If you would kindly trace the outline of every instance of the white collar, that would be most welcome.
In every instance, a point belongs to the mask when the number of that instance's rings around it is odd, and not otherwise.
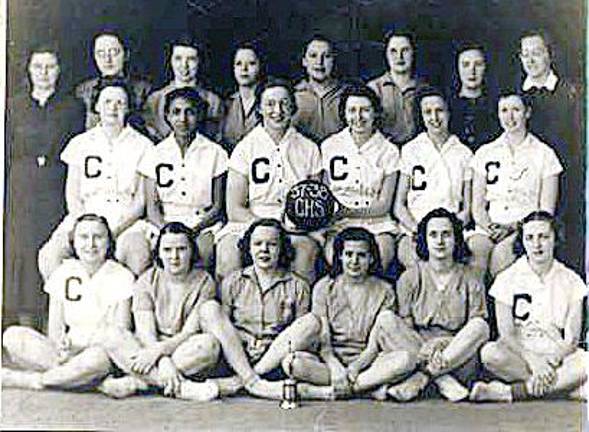
[[[541,89],[545,89],[551,92],[553,92],[555,89],[559,79],[552,69],[551,69],[547,77],[543,83],[539,82],[528,75],[524,81],[524,82],[522,87],[523,91],[528,91],[534,88]]]

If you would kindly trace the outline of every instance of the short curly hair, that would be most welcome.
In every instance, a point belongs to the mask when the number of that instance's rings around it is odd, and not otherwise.
[[[241,264],[243,268],[247,267],[253,264],[253,259],[250,252],[251,242],[251,238],[257,227],[268,227],[275,228],[279,234],[279,245],[280,249],[278,261],[278,267],[283,270],[289,270],[295,257],[295,251],[287,232],[278,220],[269,218],[263,218],[252,223],[248,228],[238,243],[238,247],[241,252]]]
[[[425,215],[418,224],[417,231],[416,248],[416,252],[419,258],[424,261],[429,261],[429,250],[427,244],[427,227],[430,220],[436,218],[445,218],[449,220],[452,226],[455,243],[452,255],[454,262],[468,264],[472,254],[464,238],[462,221],[457,217],[455,213],[451,212],[444,208],[436,208]]]
[[[163,262],[160,256],[160,247],[163,236],[167,234],[182,234],[186,237],[191,248],[191,256],[190,267],[193,268],[197,266],[200,258],[198,247],[196,242],[197,234],[191,229],[184,224],[179,222],[170,222],[163,226],[160,231],[154,248],[152,252],[153,260],[156,266],[163,268]]]
[[[382,276],[383,270],[378,245],[374,235],[366,229],[359,227],[348,227],[339,232],[336,236],[333,245],[332,265],[330,271],[331,278],[334,279],[338,276],[343,273],[343,268],[341,256],[343,252],[346,241],[363,241],[368,244],[369,252],[373,259],[368,270],[369,275]]]

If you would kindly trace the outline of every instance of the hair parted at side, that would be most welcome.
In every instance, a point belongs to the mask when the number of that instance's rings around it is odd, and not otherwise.
[[[253,258],[250,251],[251,243],[251,238],[255,230],[259,227],[268,227],[275,228],[279,234],[279,245],[280,251],[278,261],[278,267],[283,270],[289,270],[292,262],[294,260],[296,252],[286,231],[278,220],[269,218],[263,218],[252,223],[248,228],[238,243],[238,248],[240,249],[242,269],[253,264]]]
[[[160,247],[163,236],[167,234],[181,234],[185,235],[191,248],[192,254],[191,253],[190,267],[192,268],[196,267],[199,262],[200,257],[196,239],[198,234],[181,222],[170,222],[163,226],[160,231],[154,248],[152,252],[154,264],[163,269],[163,262],[160,256]]]
[[[436,208],[425,215],[418,224],[417,231],[416,252],[419,258],[424,261],[429,261],[429,250],[427,244],[427,226],[430,220],[436,218],[445,218],[449,220],[452,226],[455,243],[452,255],[454,262],[466,264],[468,263],[472,254],[467,244],[464,239],[462,221],[453,213],[444,208]]]
[[[115,259],[115,246],[116,248],[114,237],[110,228],[107,220],[105,217],[92,213],[87,213],[78,217],[75,222],[72,230],[69,232],[68,237],[69,244],[73,253],[73,258],[80,259],[75,249],[74,244],[74,240],[75,232],[77,228],[80,223],[88,221],[97,222],[101,223],[106,228],[107,234],[108,244],[106,254],[106,259]]]
[[[562,233],[562,228],[556,217],[549,212],[541,210],[538,210],[530,213],[517,224],[516,237],[513,244],[513,253],[518,258],[525,254],[525,249],[523,243],[523,227],[528,223],[534,221],[543,221],[548,222],[555,235],[555,247],[558,247],[562,241],[563,234]]]
[[[334,279],[338,276],[343,273],[343,267],[341,258],[346,240],[347,241],[363,241],[367,243],[370,255],[372,256],[372,261],[368,270],[369,275],[381,276],[383,272],[381,260],[377,242],[374,235],[364,228],[358,227],[348,227],[339,232],[335,237],[333,245],[332,265],[329,272],[332,279]]]

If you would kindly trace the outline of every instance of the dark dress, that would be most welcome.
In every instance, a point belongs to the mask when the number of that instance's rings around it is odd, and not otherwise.
[[[558,258],[564,261],[580,274],[585,274],[584,268],[585,218],[584,194],[585,174],[585,149],[583,135],[583,126],[582,109],[584,97],[581,88],[559,77],[557,84],[554,91],[533,88],[523,93],[530,98],[532,113],[529,126],[532,132],[555,149],[565,170],[561,176],[559,201],[557,212],[565,227],[565,242],[557,253]]]
[[[42,108],[28,93],[9,98],[7,103],[6,170],[5,234],[6,238],[4,260],[5,267],[4,316],[7,321],[22,314],[40,318],[45,314],[42,299],[41,279],[38,272],[37,255],[39,248],[48,238],[63,216],[65,208],[64,189],[66,168],[59,160],[60,153],[69,138],[84,130],[84,110],[82,105],[72,98],[61,93],[52,95]]]
[[[466,145],[474,152],[483,144],[487,143],[494,139],[499,133],[499,129],[497,117],[496,99],[492,98],[485,94],[475,99],[468,99],[455,94],[450,100],[450,130],[459,138],[462,143]]]

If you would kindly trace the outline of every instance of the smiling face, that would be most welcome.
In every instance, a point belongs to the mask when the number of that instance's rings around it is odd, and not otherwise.
[[[514,132],[526,130],[526,126],[527,120],[530,116],[530,110],[525,105],[520,97],[515,94],[500,98],[498,105],[498,115],[501,127],[506,132]]]
[[[288,90],[284,87],[278,86],[276,87],[269,87],[264,90],[260,99],[260,110],[263,125],[268,129],[279,131],[285,131],[290,125],[294,110]]]
[[[374,131],[376,116],[376,111],[371,101],[368,97],[351,95],[346,99],[345,108],[345,115],[346,123],[349,127],[351,132],[360,135],[365,135],[372,134]]]
[[[192,246],[187,236],[183,233],[166,233],[161,238],[159,246],[159,256],[162,262],[164,270],[170,274],[175,275],[181,275],[186,274],[191,270]]]
[[[439,261],[452,260],[453,252],[455,245],[455,240],[453,228],[451,221],[445,217],[438,218],[433,218],[429,220],[426,230],[426,241],[430,259],[441,260]]]
[[[533,35],[531,36],[523,37],[520,42],[520,59],[525,73],[531,77],[537,79],[544,77],[549,72],[551,61],[549,52],[543,39],[540,35]]]
[[[277,228],[265,226],[257,226],[251,234],[250,243],[250,252],[255,267],[264,270],[274,270],[278,268],[280,253],[280,233]]]
[[[369,270],[373,260],[370,250],[369,243],[363,240],[346,240],[344,242],[340,258],[341,259],[343,272],[346,276],[355,279],[360,279],[364,278],[369,274]]]
[[[306,49],[305,54],[302,60],[302,64],[310,80],[321,83],[331,78],[334,69],[335,61],[335,57],[331,45],[327,41],[319,40],[313,40],[308,45]]]
[[[436,135],[448,133],[449,113],[446,104],[443,98],[437,95],[433,95],[431,96],[426,96],[422,98],[420,103],[422,118],[428,133]]]
[[[94,45],[94,59],[102,77],[110,77],[122,74],[124,69],[125,55],[124,47],[120,41],[116,36],[107,34],[96,37]]]
[[[127,94],[123,88],[119,87],[106,87],[101,91],[96,104],[96,111],[98,112],[100,119],[100,123],[104,126],[120,126],[124,125],[125,117],[128,112],[128,99]]]
[[[166,115],[167,120],[172,128],[175,135],[182,137],[186,137],[194,135],[196,133],[198,125],[198,114],[197,109],[191,101],[182,97],[176,97],[169,105],[168,111]]]
[[[197,75],[199,63],[199,58],[197,49],[195,47],[187,46],[177,45],[173,47],[170,61],[175,81],[182,83],[188,84],[195,80]]]
[[[56,86],[60,71],[57,56],[51,52],[36,52],[31,55],[28,68],[29,76],[34,89],[40,89],[44,90],[49,89],[54,89]]]
[[[107,227],[101,221],[87,220],[78,223],[75,228],[73,246],[78,258],[85,264],[92,266],[100,265],[106,261],[106,256],[109,245],[109,240]]]
[[[529,221],[523,227],[523,233],[522,240],[528,261],[532,264],[540,265],[551,263],[554,258],[555,236],[554,230],[553,230],[549,221]]]
[[[461,85],[471,90],[475,90],[482,87],[486,66],[484,54],[478,49],[470,49],[460,53],[458,57],[458,69]]]
[[[253,49],[246,48],[242,48],[237,50],[234,58],[233,69],[235,79],[238,85],[246,87],[252,86],[258,82],[260,73],[261,64],[257,55]]]
[[[396,73],[402,74],[411,73],[413,58],[413,48],[408,37],[404,36],[395,36],[393,35],[388,42],[386,50],[386,57],[390,70]]]

